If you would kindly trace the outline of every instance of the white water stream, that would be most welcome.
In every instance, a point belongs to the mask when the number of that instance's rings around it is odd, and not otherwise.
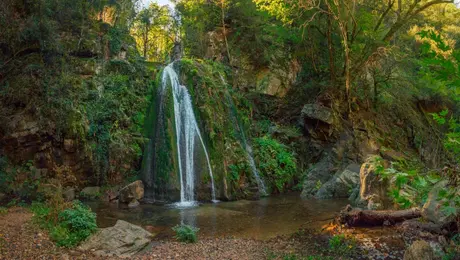
[[[195,156],[196,136],[198,138],[205,154],[211,180],[212,196],[212,200],[216,203],[214,180],[212,170],[208,153],[198,127],[192,106],[191,97],[186,87],[180,84],[178,75],[174,69],[173,62],[163,69],[162,80],[162,86],[161,95],[165,96],[168,86],[171,86],[174,105],[174,118],[176,134],[177,157],[179,166],[180,181],[181,191],[180,195],[181,200],[178,206],[192,206],[196,204],[195,195],[195,169],[194,160]],[[160,100],[166,100],[164,98]]]

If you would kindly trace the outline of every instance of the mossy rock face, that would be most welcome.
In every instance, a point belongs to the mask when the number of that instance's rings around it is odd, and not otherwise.
[[[220,64],[209,61],[199,61],[184,59],[175,64],[182,84],[186,86],[191,96],[197,123],[210,158],[214,179],[217,197],[221,199],[234,199],[244,197],[245,188],[250,181],[254,185],[250,171],[242,171],[240,175],[248,175],[234,178],[229,175],[229,166],[237,163],[246,162],[246,155],[242,149],[239,137],[245,129],[241,129],[243,125],[248,125],[249,103],[240,96],[236,95],[225,82],[226,68]],[[154,189],[155,197],[170,199],[177,198],[180,191],[180,182],[178,170],[174,117],[171,94],[169,93],[164,97],[168,100],[159,100],[158,96],[151,105],[150,111],[148,116],[153,130],[147,133],[151,145],[157,145],[155,154],[148,154],[150,148],[146,148],[147,152],[144,156],[144,179],[146,183],[147,189]],[[196,147],[200,155],[196,160],[196,194],[198,200],[211,200],[211,180],[209,175],[206,161],[201,147]],[[157,117],[160,109],[159,101],[164,103],[162,119]],[[153,166],[153,173],[147,169]],[[245,123],[238,125],[238,120]],[[158,83],[158,88],[162,85]]]

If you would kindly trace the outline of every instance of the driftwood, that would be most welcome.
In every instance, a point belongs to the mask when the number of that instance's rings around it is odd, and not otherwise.
[[[391,210],[380,211],[370,210],[354,209],[348,205],[345,209],[341,211],[338,217],[338,221],[340,224],[344,224],[348,226],[375,226],[390,225],[410,219],[417,218],[421,217],[421,213],[420,209],[416,208],[409,209],[405,210],[399,210],[395,211]]]

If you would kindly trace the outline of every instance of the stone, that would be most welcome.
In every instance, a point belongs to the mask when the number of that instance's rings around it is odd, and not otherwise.
[[[354,189],[359,185],[360,181],[359,175],[360,169],[360,164],[349,164],[343,171],[339,171],[327,182],[323,185],[321,187],[316,194],[315,197],[320,199],[341,198],[348,198]]]
[[[388,189],[389,185],[387,181],[381,178],[377,172],[378,160],[379,156],[371,156],[367,158],[365,163],[361,165],[360,172],[360,189],[359,196],[356,202],[357,206],[364,206],[371,210],[380,210],[385,209],[388,203]],[[386,162],[380,162],[384,164]]]
[[[451,222],[455,220],[455,215],[447,216],[442,210],[442,205],[443,201],[438,199],[440,191],[447,188],[448,182],[447,180],[443,180],[434,185],[434,186],[428,195],[428,198],[422,209],[422,216],[423,218],[436,224],[443,225]]]
[[[96,198],[101,195],[100,191],[100,187],[96,186],[91,186],[93,187],[85,187],[81,192],[81,193],[84,197],[91,198]]]
[[[333,156],[326,154],[320,161],[311,167],[307,174],[307,178],[304,180],[301,196],[303,198],[309,198],[313,197],[322,186],[325,183],[334,175],[335,169],[334,170],[335,162]]]
[[[151,233],[140,227],[119,219],[115,225],[116,226],[100,229],[97,233],[93,235],[79,247],[80,250],[91,251],[97,256],[104,257],[113,257],[115,256],[123,258],[129,258],[143,249],[150,243],[153,237]]]
[[[122,188],[119,192],[119,202],[124,203],[129,203],[133,201],[134,200],[140,200],[143,198],[144,194],[144,185],[141,180],[138,180]]]
[[[318,104],[305,104],[301,112],[302,117],[306,117],[311,119],[315,119],[328,124],[332,124],[333,122],[333,114],[331,109]]]
[[[139,206],[140,205],[139,201],[138,201],[135,199],[134,199],[128,204],[128,208],[135,208]]]
[[[68,188],[63,192],[63,196],[66,201],[73,201],[75,198],[76,197],[75,188]]]
[[[431,260],[435,258],[434,255],[434,251],[429,244],[425,241],[421,240],[417,240],[405,251],[403,260],[422,260],[420,259],[427,260]]]

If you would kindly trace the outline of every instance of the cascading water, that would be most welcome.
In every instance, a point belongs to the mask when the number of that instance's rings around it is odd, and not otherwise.
[[[236,106],[235,106],[232,98],[228,92],[227,94],[227,99],[232,109],[234,120],[237,127],[239,131],[241,138],[240,138],[243,148],[245,149],[249,165],[258,185],[259,193],[263,195],[267,195],[265,184],[260,176],[254,160],[252,148],[247,139],[243,128],[238,117]],[[225,86],[227,84],[226,83],[222,75],[220,75],[222,81]]]
[[[192,106],[191,97],[186,87],[180,84],[178,75],[175,71],[172,63],[163,69],[162,80],[162,88],[160,92],[160,100],[165,100],[164,97],[167,93],[168,86],[171,86],[174,106],[174,119],[176,135],[177,158],[181,188],[180,195],[180,206],[187,206],[195,204],[195,169],[194,160],[196,155],[195,150],[197,136],[205,154],[211,180],[212,200],[216,201],[214,181],[212,170],[208,153],[198,127]],[[162,108],[159,113],[163,113]]]

